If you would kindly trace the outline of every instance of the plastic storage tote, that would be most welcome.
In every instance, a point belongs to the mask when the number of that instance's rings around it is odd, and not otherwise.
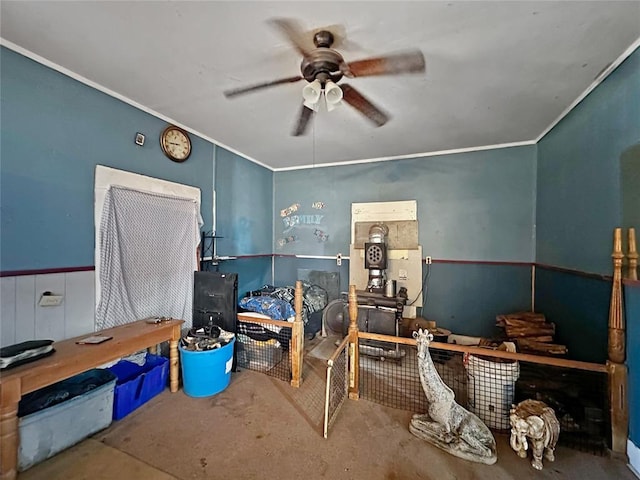
[[[112,413],[116,376],[110,372],[102,369],[94,369],[26,395],[21,400],[19,406],[19,431],[18,470],[23,471],[40,462],[79,442],[90,435],[109,426],[112,420]]]
[[[121,419],[163,391],[167,384],[169,359],[157,355],[147,354],[145,364],[141,366],[135,363],[124,360],[107,369],[117,376],[117,382],[115,390],[113,409],[113,420]]]
[[[471,355],[466,355],[465,360],[468,382],[467,386],[469,410],[478,416],[490,429],[506,430],[510,428],[509,412],[515,396],[515,384],[519,376],[520,371],[518,362],[503,363],[487,360]]]
[[[233,357],[235,338],[233,338],[230,343],[220,348],[203,351],[194,351],[186,350],[180,344],[180,352],[183,381],[183,388],[186,395],[193,397],[205,397],[214,395],[222,391],[229,385],[233,363]]]

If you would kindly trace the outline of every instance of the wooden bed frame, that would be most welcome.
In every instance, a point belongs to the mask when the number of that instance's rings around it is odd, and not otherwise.
[[[628,401],[627,397],[628,373],[626,365],[624,364],[626,356],[626,334],[622,296],[622,270],[624,255],[622,249],[622,228],[615,228],[614,233],[612,258],[613,262],[613,271],[612,290],[609,314],[608,357],[607,366],[609,374],[609,389],[611,414],[612,452],[626,456],[629,418]],[[629,271],[631,276],[635,274],[638,256],[636,248],[635,229],[631,228],[628,232]],[[630,272],[633,266],[634,274]]]

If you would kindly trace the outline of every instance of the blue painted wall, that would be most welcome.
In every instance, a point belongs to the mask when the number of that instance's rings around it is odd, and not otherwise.
[[[418,200],[419,238],[424,254],[437,259],[451,259],[529,262],[534,260],[533,218],[535,195],[535,145],[430,157],[353,165],[275,172],[274,251],[282,254],[333,255],[349,252],[351,203],[411,200]],[[290,229],[290,217],[297,214],[301,222]],[[291,216],[282,211],[292,206],[299,208]],[[328,238],[324,239],[315,230],[325,234]],[[323,208],[313,208],[320,202]]]
[[[608,328],[608,316],[612,282],[594,277],[588,277],[569,272],[558,271],[537,266],[536,273],[535,310],[544,313],[548,320],[556,324],[556,342],[567,345],[571,359],[604,363],[607,358]]]
[[[225,149],[218,146],[216,156],[216,197],[217,205],[216,212],[217,234],[224,237],[218,240],[219,255],[251,255],[272,253],[272,234],[273,172]]]
[[[625,312],[627,332],[627,358],[629,385],[628,384],[629,424],[629,438],[633,441],[636,446],[640,447],[640,414],[638,407],[640,404],[640,285],[636,284],[634,285],[626,285],[624,290]]]
[[[531,267],[523,265],[505,265],[450,263],[433,263],[431,268],[422,310],[423,317],[436,321],[437,325],[448,329],[457,334],[486,337],[490,338],[501,333],[495,325],[496,315],[531,310]],[[425,273],[427,266],[422,266]]]
[[[582,271],[611,275],[612,269],[611,257],[613,229],[620,226],[629,227],[640,211],[637,192],[638,185],[628,184],[628,170],[634,171],[640,136],[640,51],[636,51],[538,143],[536,257],[538,262]],[[571,273],[538,269],[536,280],[536,309],[546,313],[558,326],[559,340],[567,343],[572,357],[602,362],[606,359],[608,315],[611,287],[610,282]],[[630,437],[636,445],[640,444],[640,416],[638,409],[640,398],[640,369],[637,364],[640,353],[640,328],[638,291],[627,288],[627,358],[629,373]]]
[[[640,232],[640,139],[637,143],[623,152],[620,159],[620,167],[622,206],[622,222],[621,226],[626,229],[635,226],[637,233]]]
[[[238,273],[238,300],[244,297],[247,292],[259,289],[265,285],[272,283],[272,260],[271,256],[261,257],[241,258],[221,262],[219,268],[219,272]]]
[[[159,135],[166,126],[165,122],[3,47],[0,51],[1,166],[0,185],[0,227],[2,234],[0,253],[0,270],[7,271],[90,266],[94,264],[94,169],[98,164],[198,187],[202,193],[202,213],[206,228],[211,229],[214,150],[213,144],[192,135],[192,154],[186,162],[179,164],[171,161],[162,153],[159,143]],[[138,147],[133,141],[137,131],[146,134],[145,147]]]
[[[602,274],[611,274],[612,229],[621,225],[621,209],[620,162],[625,151],[640,142],[640,51],[636,51],[538,143],[536,246],[536,262]]]
[[[533,262],[533,225],[536,147],[530,146],[346,166],[275,172],[274,249],[275,253],[334,256],[338,253],[349,254],[351,203],[408,200],[418,200],[419,238],[424,253],[437,259],[495,261]],[[426,306],[419,313],[460,334],[492,336],[497,314],[530,308],[531,275],[529,266],[436,263],[432,264]],[[275,284],[288,283],[294,281],[298,268],[314,268],[337,272],[334,260],[275,258]],[[340,285],[345,292],[348,287],[348,271],[344,266]],[[297,216],[299,223],[292,225],[291,220]],[[423,264],[423,277],[428,272]]]
[[[217,146],[215,175],[216,181],[216,233],[222,237],[217,242],[219,256],[257,256],[222,262],[219,267],[221,271],[238,273],[238,292],[241,297],[246,292],[272,283],[272,234],[273,172],[223,148]]]

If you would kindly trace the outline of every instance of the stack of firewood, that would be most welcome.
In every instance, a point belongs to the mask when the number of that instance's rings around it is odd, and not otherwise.
[[[528,353],[554,355],[565,355],[568,351],[566,346],[554,343],[555,327],[555,323],[547,322],[544,314],[532,312],[517,312],[512,314],[498,315],[496,318],[496,325],[503,328],[508,339],[516,344],[519,352]]]

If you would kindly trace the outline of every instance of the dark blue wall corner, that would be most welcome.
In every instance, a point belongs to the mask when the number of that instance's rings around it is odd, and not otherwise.
[[[272,171],[220,147],[216,147],[216,234],[223,237],[217,241],[218,255],[241,255],[272,254],[273,171]]]
[[[633,441],[635,445],[640,445],[640,411],[637,406],[640,405],[640,285],[637,284],[633,285],[626,285],[624,289],[624,297],[626,328],[627,347],[628,385],[629,427],[629,438]]]
[[[244,297],[246,292],[256,290],[267,284],[271,284],[271,270],[272,260],[270,255],[264,257],[242,258],[222,261],[219,266],[219,271],[226,273],[238,273],[238,300]]]
[[[614,228],[621,226],[621,159],[624,153],[639,142],[640,121],[640,52],[638,49],[549,132],[538,144],[537,181],[536,262],[600,274],[611,274],[610,255]]]
[[[456,334],[485,337],[489,338],[499,333],[495,325],[496,315],[531,310],[531,267],[527,265],[506,265],[451,263],[433,263],[431,267],[422,314],[427,319],[436,321],[437,325],[450,330]],[[423,275],[427,273],[427,266],[423,264]]]
[[[295,285],[296,280],[302,279],[302,270],[314,270],[322,272],[336,272],[339,276],[339,288],[340,292],[348,292],[349,286],[349,261],[344,259],[339,267],[334,259],[319,259],[299,258],[288,256],[274,256],[274,286]]]
[[[556,324],[556,342],[568,346],[569,358],[584,361],[603,363],[607,360],[608,330],[608,319],[611,290],[611,282],[606,280],[569,272],[553,270],[538,266],[536,270],[535,291],[535,311],[545,314],[548,321]]]

